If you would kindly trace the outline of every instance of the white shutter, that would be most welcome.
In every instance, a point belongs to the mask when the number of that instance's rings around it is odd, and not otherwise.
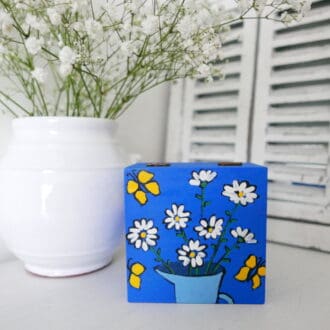
[[[260,45],[259,49],[252,151],[252,160],[259,163],[265,163],[269,168],[269,240],[330,251],[330,186],[329,182],[330,102],[330,0],[314,1],[312,9],[304,20],[286,27],[279,23],[264,21],[260,23]]]
[[[243,161],[247,160],[249,117],[252,96],[257,28],[257,21],[249,20],[233,26],[223,46],[224,56],[222,63],[226,64],[223,69],[226,79],[208,83],[196,80],[187,80],[173,86],[170,101],[170,108],[167,140],[166,161]]]

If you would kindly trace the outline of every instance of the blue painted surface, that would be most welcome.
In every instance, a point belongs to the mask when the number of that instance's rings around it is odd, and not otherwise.
[[[129,302],[153,302],[222,303],[226,300],[226,294],[233,298],[235,303],[246,303],[257,304],[264,303],[265,295],[265,282],[264,271],[266,255],[266,211],[267,189],[267,168],[249,163],[241,166],[219,166],[214,163],[175,163],[168,166],[151,166],[141,163],[125,168],[125,177],[126,250],[128,263],[127,280],[127,293]],[[236,203],[223,193],[226,186],[233,186],[235,179],[240,187],[254,187],[253,192],[258,196],[244,205]],[[184,229],[168,228],[169,223],[164,220],[169,217],[165,210],[173,211],[172,205],[184,205],[184,212],[190,212]],[[190,264],[185,266],[182,259],[178,259],[185,245],[189,251],[189,240],[203,247],[201,259],[202,265],[192,265],[191,261],[196,251],[189,258]],[[219,236],[213,231],[214,237],[200,236],[201,232],[195,227],[201,227],[200,220],[205,219],[209,224],[212,216],[223,220]],[[202,187],[190,184],[193,171],[200,175],[201,171],[215,172],[216,176]],[[254,235],[245,238],[256,242],[245,243],[245,239],[233,236],[232,230],[237,231],[237,227],[241,227],[244,235],[244,228]],[[133,264],[143,265],[143,274],[134,269]],[[138,181],[141,170],[148,174],[143,178],[145,182]],[[211,264],[210,263],[217,244],[219,248]],[[144,241],[144,246],[136,244],[137,240]],[[215,264],[225,255],[217,269]],[[152,246],[147,243],[148,234],[151,239]],[[142,194],[148,198],[143,205],[144,200]],[[193,294],[199,290],[204,294]],[[137,191],[142,191],[137,195],[140,199],[135,196]],[[148,183],[152,192],[147,189]],[[224,272],[219,273],[223,266]],[[208,288],[203,290],[203,284]]]

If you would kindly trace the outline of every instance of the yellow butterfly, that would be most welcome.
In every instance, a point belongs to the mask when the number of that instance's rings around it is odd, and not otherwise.
[[[131,287],[132,286],[133,288],[140,289],[141,287],[141,283],[142,281],[140,277],[145,271],[145,266],[138,262],[137,262],[130,265],[128,263],[128,268],[130,272],[128,281]]]
[[[154,174],[144,170],[140,170],[136,176],[135,172],[130,174],[131,178],[127,183],[127,192],[130,194],[134,194],[134,198],[142,205],[146,204],[148,200],[147,193],[151,193],[152,195],[156,196],[160,194],[160,189],[159,185],[156,181],[152,180],[154,178]]]
[[[256,289],[260,287],[261,283],[261,277],[264,277],[266,274],[266,268],[264,264],[264,261],[260,258],[258,258],[254,255],[249,255],[247,259],[245,261],[244,266],[242,266],[237,274],[235,275],[235,279],[239,281],[245,282],[251,281],[252,283],[252,289]]]

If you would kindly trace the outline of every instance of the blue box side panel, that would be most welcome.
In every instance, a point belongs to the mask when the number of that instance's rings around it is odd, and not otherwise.
[[[165,279],[155,270],[165,263],[174,267],[174,263],[183,264],[178,259],[178,252],[190,240],[199,241],[200,245],[207,246],[204,250],[203,265],[200,269],[202,273],[213,255],[215,246],[220,245],[214,261],[223,259],[221,265],[225,270],[219,291],[231,297],[235,303],[257,304],[264,303],[265,295],[265,283],[264,268],[266,260],[266,212],[267,190],[267,168],[260,166],[249,165],[240,167],[220,167],[197,163],[189,166],[147,167],[143,164],[139,164],[125,168],[125,208],[126,230],[127,280],[127,290],[128,300],[132,302],[162,302],[175,303],[178,299],[174,284]],[[249,189],[258,195],[254,198],[244,206],[240,203],[236,203],[223,193],[227,189],[231,192],[236,180],[239,186],[245,181],[244,188],[255,187]],[[141,246],[137,246],[134,236],[138,231],[144,218],[145,224],[152,220],[152,227],[157,229],[156,236],[152,236],[155,246],[149,246],[145,249]],[[168,210],[173,213],[173,205],[179,206],[183,205],[184,212],[189,212],[189,218],[183,231],[170,228],[164,221],[169,215]],[[200,236],[195,227],[201,226],[201,219],[209,221],[212,216],[223,220],[222,225],[221,236],[207,238]],[[193,172],[200,173],[200,170],[209,170],[216,171],[216,175],[204,188],[190,184]],[[239,242],[235,233],[252,233],[253,237],[249,236],[251,242]],[[141,183],[139,179],[139,174],[142,170],[152,174],[144,177]],[[192,275],[199,275],[195,269],[191,268]],[[148,183],[152,193],[147,189]],[[140,195],[135,193],[142,191]]]

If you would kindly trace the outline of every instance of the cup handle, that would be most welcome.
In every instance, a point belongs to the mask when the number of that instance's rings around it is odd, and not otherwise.
[[[223,293],[219,293],[218,298],[218,302],[220,302],[220,299],[223,300],[228,304],[234,304],[234,301],[232,297],[227,294]]]

